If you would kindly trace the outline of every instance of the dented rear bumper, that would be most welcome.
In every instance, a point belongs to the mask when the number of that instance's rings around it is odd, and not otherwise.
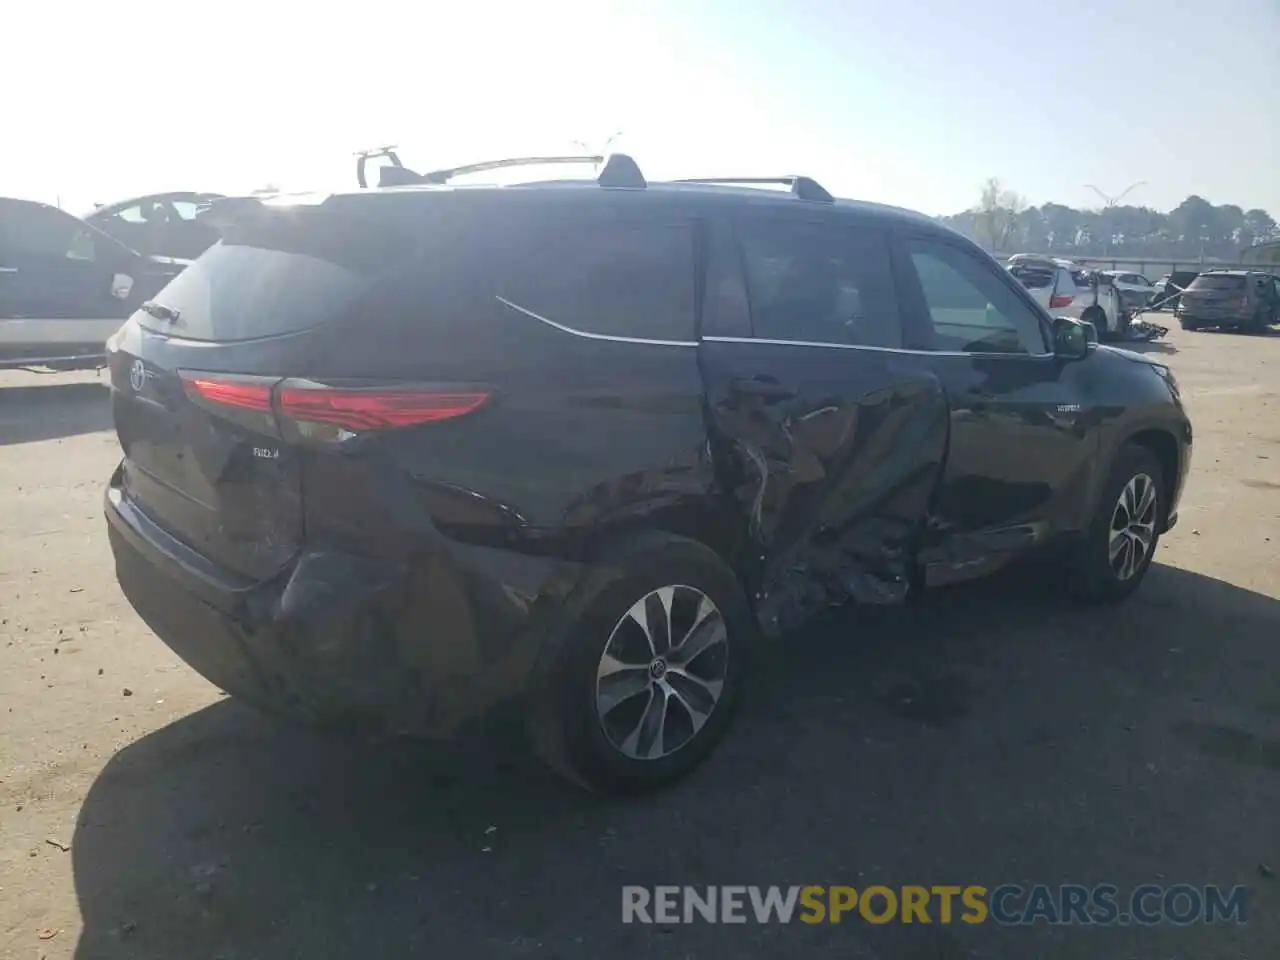
[[[560,561],[450,544],[442,538],[440,550],[410,564],[396,564],[323,548],[305,549],[273,579],[254,584],[218,568],[156,524],[122,491],[116,475],[106,493],[105,510],[118,581],[129,603],[160,639],[200,674],[225,691],[267,711],[325,725],[426,736],[446,736],[521,696],[545,629],[576,572]]]

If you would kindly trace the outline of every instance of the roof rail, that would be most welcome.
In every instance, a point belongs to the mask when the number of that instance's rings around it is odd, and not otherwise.
[[[602,156],[575,156],[532,157],[514,158],[484,162],[433,171],[421,175],[421,182],[433,184],[445,184],[456,176],[502,168],[532,165],[555,165],[577,163],[601,164],[606,159]]]
[[[712,178],[690,178],[674,181],[684,183],[725,184],[743,184],[747,185],[760,184],[777,184],[789,186],[792,195],[803,200],[827,203],[834,203],[834,197],[812,178],[801,176],[784,176],[782,177],[734,177]]]

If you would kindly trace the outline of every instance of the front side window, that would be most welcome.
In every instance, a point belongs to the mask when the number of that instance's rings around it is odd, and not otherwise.
[[[529,233],[508,266],[501,287],[504,298],[544,318],[582,332],[636,339],[690,342],[695,338],[695,263],[692,225],[685,222],[565,221],[540,224]]]
[[[901,347],[902,339],[887,240],[875,230],[854,225],[759,221],[738,224],[738,234],[745,268],[753,330],[755,338],[854,346]]]
[[[919,282],[933,331],[932,348],[941,351],[1023,354],[1043,354],[1046,350],[1043,331],[1037,314],[1005,285],[994,269],[969,253],[945,242],[917,238],[906,241],[907,252]]]

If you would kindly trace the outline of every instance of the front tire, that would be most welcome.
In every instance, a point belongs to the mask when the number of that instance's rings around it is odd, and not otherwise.
[[[596,559],[594,571],[569,601],[562,625],[548,639],[531,684],[526,724],[536,752],[558,773],[590,791],[606,794],[640,793],[659,788],[686,775],[709,755],[728,729],[756,636],[756,622],[736,575],[714,551],[694,541],[662,532],[643,536]]]
[[[1070,565],[1072,577],[1071,587],[1077,598],[1087,603],[1113,603],[1127,598],[1137,589],[1148,572],[1158,544],[1166,503],[1166,491],[1161,465],[1153,453],[1145,447],[1130,444],[1121,448],[1116,457],[1089,529],[1075,551]]]

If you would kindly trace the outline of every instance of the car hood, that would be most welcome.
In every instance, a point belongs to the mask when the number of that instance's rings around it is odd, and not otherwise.
[[[1110,345],[1100,344],[1097,349],[1104,352],[1118,356],[1133,362],[1145,364],[1149,366],[1165,366],[1160,362],[1140,353]]]

